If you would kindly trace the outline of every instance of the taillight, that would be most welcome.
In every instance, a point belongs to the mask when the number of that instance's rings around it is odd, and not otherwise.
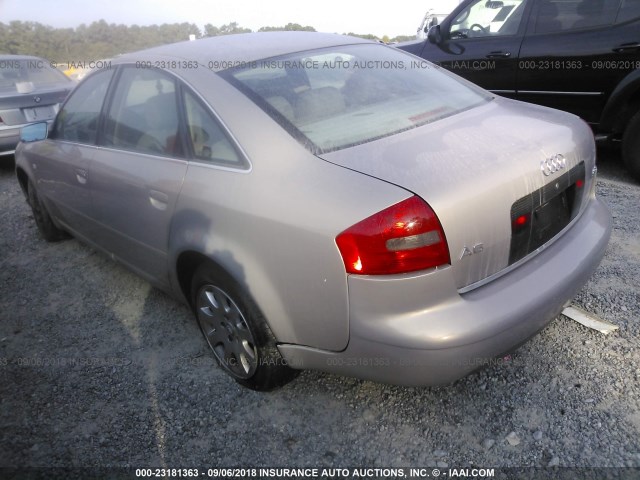
[[[529,228],[531,217],[531,213],[526,213],[519,216],[512,220],[512,232],[518,233],[526,228]]]
[[[450,263],[449,251],[443,229],[436,215],[426,202],[414,195],[410,198],[385,209],[352,226],[338,235],[336,241],[344,262],[347,273],[366,275],[380,275],[404,273],[431,268]]]

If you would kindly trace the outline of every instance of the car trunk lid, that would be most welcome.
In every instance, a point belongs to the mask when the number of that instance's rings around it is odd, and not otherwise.
[[[533,253],[563,230],[580,211],[583,197],[590,187],[592,180],[584,175],[594,167],[595,157],[592,137],[586,125],[576,117],[553,110],[497,98],[493,102],[445,119],[395,135],[353,147],[321,155],[323,159],[397,185],[422,197],[436,213],[442,224],[448,243],[455,280],[459,289],[468,289],[499,273]]]
[[[10,93],[3,89],[0,101],[0,116],[6,125],[20,125],[25,123],[49,120],[53,118],[59,109],[61,103],[65,100],[71,89],[69,85],[53,85],[45,90],[39,89],[32,90],[28,93],[18,93],[14,87]]]

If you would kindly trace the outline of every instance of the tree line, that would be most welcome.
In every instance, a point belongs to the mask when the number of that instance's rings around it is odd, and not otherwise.
[[[235,22],[218,26],[206,24],[202,30],[194,23],[178,23],[146,26],[111,24],[102,19],[89,25],[83,24],[75,28],[56,28],[36,22],[11,21],[7,24],[0,22],[0,53],[11,54],[32,55],[62,62],[72,60],[88,61],[111,58],[117,55],[155,46],[187,40],[190,35],[200,38],[239,33],[250,33],[251,29],[241,27]],[[317,31],[311,26],[303,26],[296,23],[289,23],[282,27],[262,27],[257,31]],[[381,38],[369,34],[365,35],[348,33],[350,35],[376,40],[388,41],[402,41],[414,38],[409,36],[403,36],[390,39],[386,36]]]

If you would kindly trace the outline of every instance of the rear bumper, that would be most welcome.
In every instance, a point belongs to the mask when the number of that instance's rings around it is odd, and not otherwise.
[[[18,126],[4,127],[0,127],[0,155],[6,155],[14,153],[16,147],[20,140],[20,134],[21,128],[26,125],[16,125]]]
[[[492,361],[497,356],[515,348],[537,333],[559,314],[563,307],[585,284],[602,259],[611,233],[611,216],[607,208],[597,199],[592,199],[580,218],[561,238],[516,269],[486,285],[461,295],[456,292],[449,268],[413,275],[385,278],[349,276],[350,316],[350,340],[347,349],[341,352],[329,352],[301,346],[282,345],[278,348],[288,363],[295,368],[316,369],[387,383],[416,386],[447,384]]]

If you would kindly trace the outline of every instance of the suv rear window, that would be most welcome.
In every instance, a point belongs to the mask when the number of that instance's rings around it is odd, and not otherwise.
[[[620,4],[620,0],[541,0],[535,27],[535,33],[550,33],[610,25],[614,23]]]
[[[316,154],[332,151],[367,142],[436,121],[482,104],[493,98],[489,93],[477,88],[437,67],[415,58],[397,49],[373,44],[364,44],[329,48],[305,52],[259,61],[247,68],[228,70],[220,74],[242,91],[293,135]]]

